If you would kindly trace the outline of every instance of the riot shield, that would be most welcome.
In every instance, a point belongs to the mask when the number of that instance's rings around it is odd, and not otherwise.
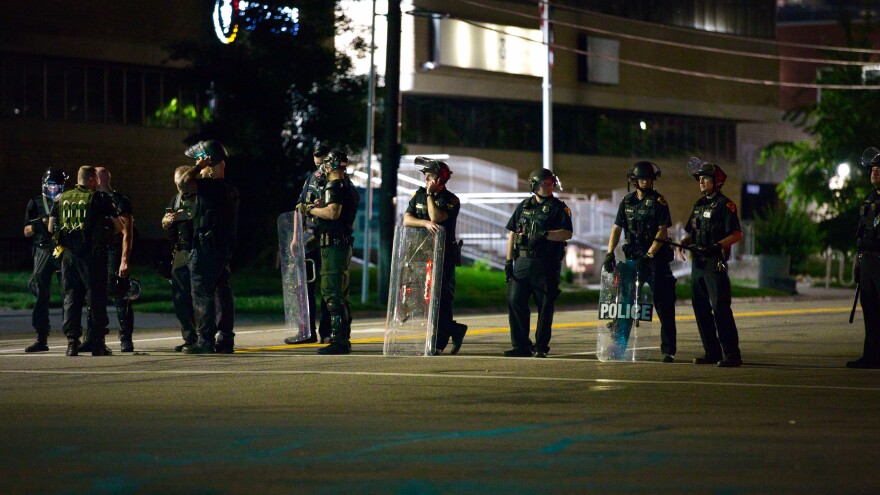
[[[391,266],[389,297],[383,353],[385,355],[430,355],[435,348],[439,300],[444,252],[445,230],[442,226],[436,235],[423,228],[405,227],[398,224],[395,233]]]
[[[301,213],[294,211],[280,214],[277,221],[279,244],[279,254],[282,283],[284,310],[286,326],[293,331],[293,338],[308,339],[312,335],[309,312],[308,295],[306,284],[314,279],[314,274],[309,279],[306,266],[311,261],[306,258],[305,252],[306,239],[303,231],[304,219]]]
[[[609,273],[602,268],[597,337],[597,358],[601,361],[633,361],[647,359],[654,347],[658,346],[657,337],[653,332],[653,294],[646,278],[652,274],[644,269],[640,274],[635,260],[619,261],[613,273]]]

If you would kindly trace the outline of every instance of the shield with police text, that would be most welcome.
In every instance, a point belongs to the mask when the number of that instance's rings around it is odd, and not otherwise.
[[[647,279],[650,274],[648,270],[639,271],[634,260],[617,262],[614,272],[610,273],[602,267],[597,336],[597,358],[601,361],[632,361],[648,359],[654,352],[658,344],[658,339],[654,332],[652,321],[654,312],[653,295]]]
[[[406,227],[398,225],[395,232],[390,279],[389,296],[383,354],[388,355],[430,355],[435,348],[439,300],[444,252],[445,230],[442,226],[435,235],[425,228]]]
[[[286,325],[293,333],[292,338],[305,340],[312,336],[309,311],[307,283],[313,280],[313,276],[309,278],[306,266],[311,260],[306,259],[305,242],[303,230],[304,220],[302,214],[296,211],[280,214],[277,221],[279,244],[279,256],[282,281],[282,287],[285,321]]]

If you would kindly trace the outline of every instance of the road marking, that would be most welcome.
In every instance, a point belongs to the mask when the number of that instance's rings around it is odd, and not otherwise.
[[[611,384],[656,385],[681,385],[756,388],[813,390],[835,390],[880,392],[880,387],[866,387],[819,385],[765,384],[754,383],[670,380],[643,380],[596,378],[551,377],[541,376],[491,375],[447,374],[387,372],[300,370],[215,370],[191,369],[189,370],[0,370],[0,374],[53,375],[180,375],[184,376],[205,375],[316,375],[420,378],[443,379],[454,378],[476,380],[495,380],[544,382],[589,383],[606,385]]]

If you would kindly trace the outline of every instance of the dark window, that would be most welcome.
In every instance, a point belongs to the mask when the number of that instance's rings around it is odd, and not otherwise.
[[[51,61],[46,63],[46,118],[54,120],[61,120],[65,118],[65,80],[67,67],[63,62]]]
[[[144,76],[143,72],[134,70],[127,70],[125,80],[126,124],[144,125]]]
[[[66,90],[66,94],[65,98],[66,104],[66,114],[65,118],[70,121],[83,121],[85,117],[85,80],[84,75],[85,71],[84,67],[77,65],[70,65],[66,70],[65,76]]]
[[[86,121],[101,123],[105,122],[106,98],[106,91],[105,68],[91,66],[86,69]]]
[[[114,124],[121,124],[125,122],[125,71],[120,68],[111,68],[107,70],[107,87],[106,100],[107,104],[106,115],[106,122]]]
[[[23,84],[23,92],[24,96],[23,105],[23,116],[27,118],[44,118],[45,114],[45,110],[44,106],[45,98],[44,85],[45,81],[44,72],[44,63],[37,61],[27,61],[24,63]]]

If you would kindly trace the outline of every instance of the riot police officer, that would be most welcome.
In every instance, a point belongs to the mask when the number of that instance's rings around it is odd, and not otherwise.
[[[307,283],[307,290],[311,331],[311,336],[305,340],[298,336],[285,338],[284,343],[292,345],[318,342],[319,334],[321,343],[330,343],[331,334],[329,313],[322,297],[320,304],[320,317],[317,317],[317,305],[316,295],[318,282],[317,276],[321,271],[321,254],[316,233],[317,227],[317,218],[312,216],[305,216],[306,222],[303,233],[306,240],[305,244],[306,258],[312,260],[315,276],[313,281]],[[299,205],[316,204],[320,199],[320,192],[326,184],[326,175],[322,166],[324,159],[331,150],[327,145],[318,144],[314,147],[313,160],[316,170],[308,174],[297,202],[297,208],[303,208]],[[316,329],[316,316],[319,322]]]
[[[95,167],[98,183],[98,190],[109,195],[117,211],[117,216],[123,223],[122,233],[114,235],[108,249],[108,296],[115,306],[120,327],[119,334],[121,352],[134,352],[132,337],[134,320],[132,301],[128,294],[129,290],[119,291],[122,284],[129,287],[132,282],[129,278],[129,263],[133,242],[134,232],[133,228],[134,222],[132,205],[129,197],[113,189],[111,185],[111,173],[104,167]],[[90,311],[88,320],[89,326],[88,331],[83,336],[80,352],[90,352],[92,347],[89,337],[93,324]]]
[[[195,319],[193,307],[190,265],[190,255],[193,243],[193,219],[195,208],[196,194],[190,190],[183,177],[193,166],[182,166],[175,169],[174,180],[178,192],[171,200],[162,221],[163,229],[168,230],[172,245],[172,258],[170,279],[172,287],[172,301],[176,315],[181,325],[183,344],[175,346],[174,351],[181,352],[185,346],[196,346],[198,338],[195,326]]]
[[[742,233],[735,203],[721,193],[721,189],[728,176],[717,164],[692,159],[690,164],[695,165],[695,170],[691,170],[691,174],[698,182],[702,197],[696,201],[685,229],[687,233],[681,243],[693,252],[691,280],[693,295],[692,303],[700,336],[705,352],[704,356],[694,359],[694,364],[716,364],[720,367],[737,367],[742,365],[737,329],[731,308],[731,286],[726,263],[729,257],[731,246],[742,239]]]
[[[24,222],[24,236],[32,238],[33,272],[27,284],[36,298],[32,314],[32,325],[37,335],[36,341],[24,350],[29,353],[48,351],[47,338],[50,331],[49,305],[52,274],[61,270],[58,261],[53,255],[54,243],[48,229],[48,221],[53,203],[63,191],[67,176],[61,168],[48,168],[44,173],[42,179],[42,193],[31,198],[27,204]]]
[[[321,253],[321,290],[322,298],[329,314],[332,334],[332,340],[328,346],[318,349],[318,354],[349,354],[351,350],[350,339],[352,318],[348,301],[349,273],[349,266],[352,254],[353,236],[353,225],[357,212],[359,196],[346,173],[344,164],[348,161],[347,156],[339,151],[331,151],[324,158],[322,166],[327,178],[326,184],[321,188],[319,202],[310,204],[302,203],[297,207],[304,215],[316,217],[317,223],[316,232]]]
[[[90,336],[93,356],[107,355],[105,338],[109,321],[106,310],[107,298],[107,251],[111,236],[123,229],[122,223],[117,217],[117,210],[109,195],[98,190],[98,181],[95,167],[83,166],[78,171],[76,187],[62,193],[53,207],[48,229],[56,236],[61,256],[62,285],[64,289],[64,316],[63,331],[68,340],[67,356],[77,356],[82,332],[81,322],[83,306],[87,298],[94,325]]]
[[[623,231],[626,238],[623,250],[627,260],[637,260],[641,280],[647,280],[654,296],[654,301],[661,324],[661,342],[662,362],[673,362],[676,351],[675,294],[675,279],[668,264],[675,258],[671,246],[662,242],[667,238],[667,229],[672,224],[668,204],[665,198],[653,188],[654,181],[662,175],[659,166],[649,161],[639,161],[633,165],[627,176],[628,186],[633,185],[636,190],[624,197],[620,204],[608,244],[608,250],[604,262],[605,270],[612,273],[615,268],[615,257],[614,252]]]
[[[183,345],[182,352],[190,354],[214,354],[217,341],[217,288],[226,270],[235,221],[233,203],[228,186],[222,181],[209,178],[198,178],[204,169],[212,168],[212,174],[218,172],[213,168],[222,165],[226,157],[225,149],[215,141],[199,143],[186,151],[187,156],[197,159],[196,166],[183,173],[182,181],[187,184],[187,190],[195,191],[196,197],[193,219],[193,234],[189,266],[191,277],[194,318],[198,335],[198,343]],[[231,353],[234,349],[234,335],[222,334],[218,353]]]
[[[457,196],[450,192],[446,185],[453,172],[445,162],[419,156],[415,158],[415,164],[425,176],[425,186],[418,188],[411,198],[403,219],[403,226],[425,228],[435,235],[441,225],[445,230],[445,241],[441,280],[441,287],[438,305],[439,316],[434,353],[439,354],[444,350],[451,338],[453,342],[452,355],[457,354],[461,346],[468,326],[453,321],[453,305],[455,290],[455,266],[460,263],[460,244],[456,242],[456,223],[460,208],[460,202]]]
[[[865,336],[862,355],[859,359],[846,363],[848,368],[880,369],[880,152],[875,148],[870,148],[863,153],[862,164],[869,170],[871,184],[874,188],[865,198],[861,206],[857,235],[857,259],[854,270],[855,279],[859,285],[860,301],[864,316]]]
[[[549,350],[555,302],[560,292],[561,262],[564,256],[565,241],[571,238],[573,229],[570,209],[552,193],[559,187],[558,179],[549,169],[539,169],[531,173],[528,180],[532,196],[519,204],[506,226],[509,231],[505,272],[508,284],[507,297],[512,348],[503,354],[508,357],[546,357]],[[536,337],[534,346],[529,338],[530,320],[529,299],[534,297],[538,310]]]

